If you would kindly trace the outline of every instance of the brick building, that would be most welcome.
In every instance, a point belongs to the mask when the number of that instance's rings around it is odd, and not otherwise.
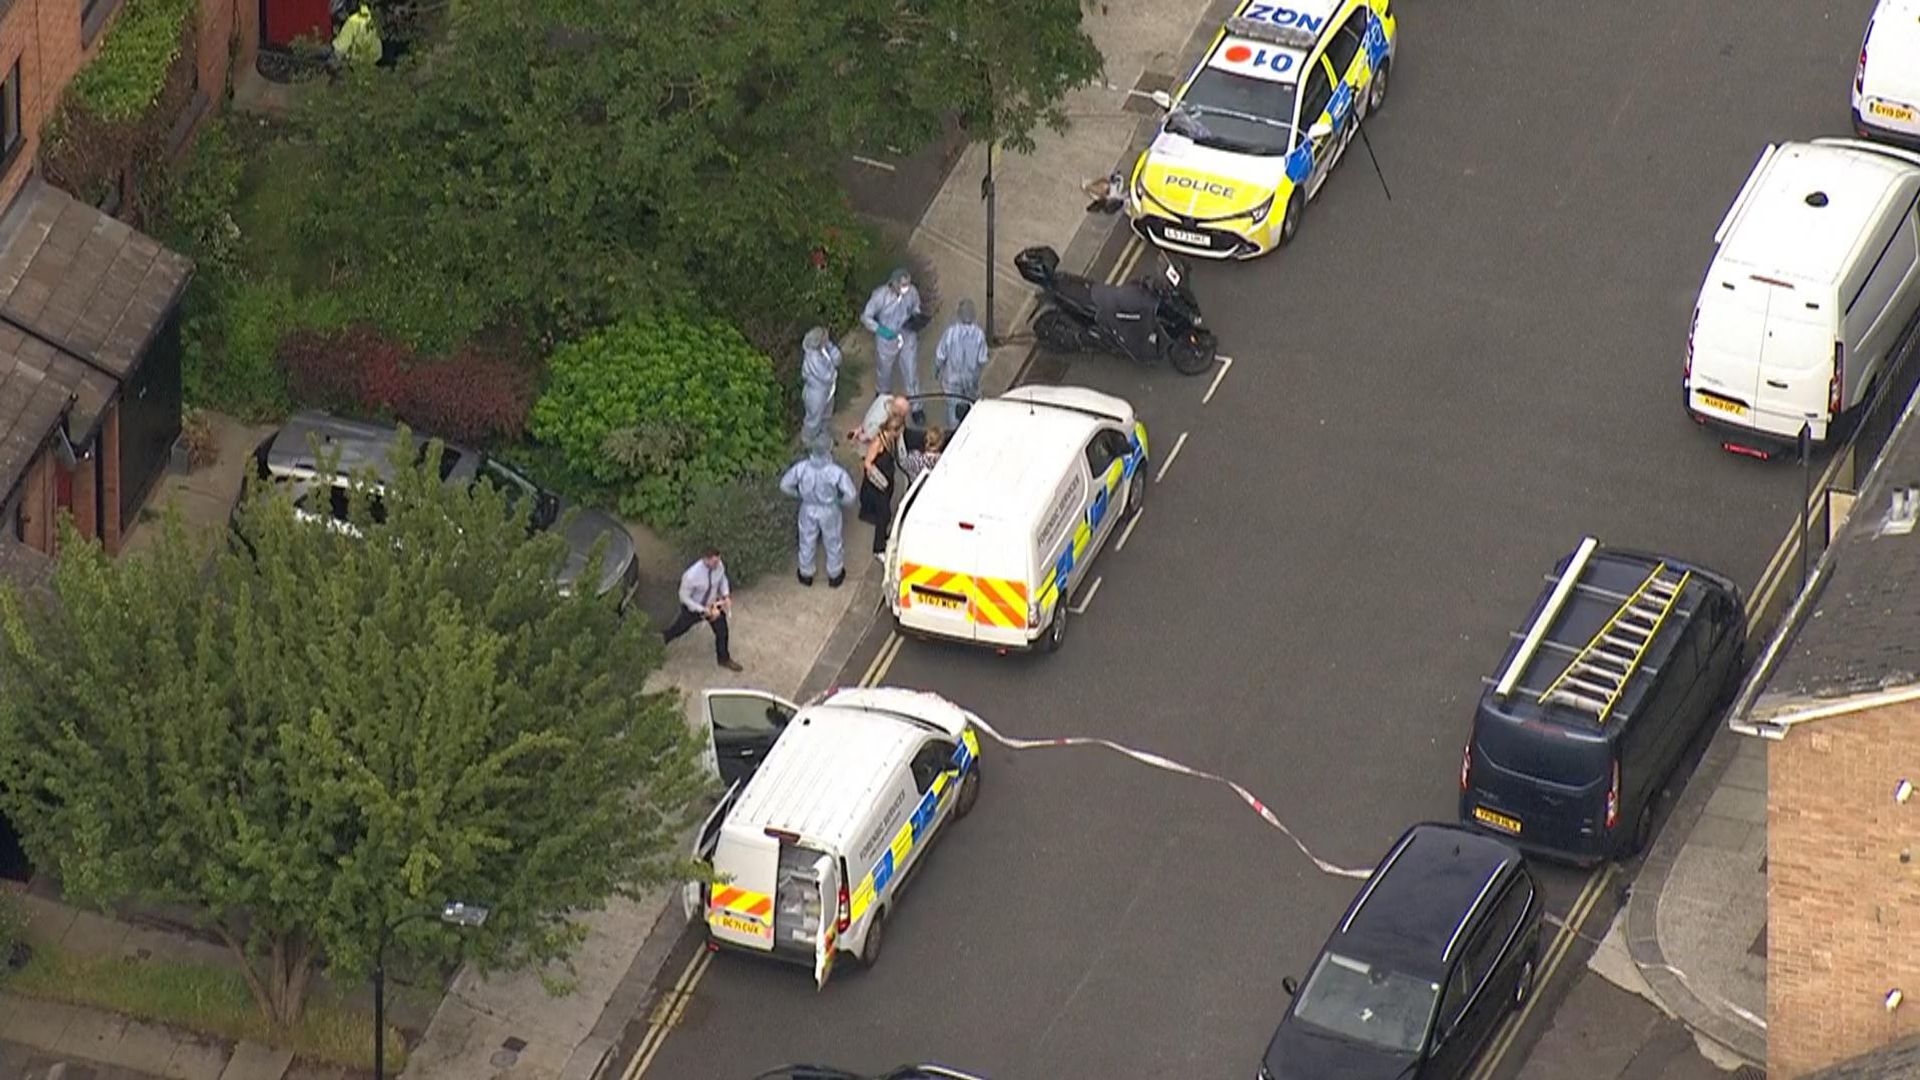
[[[1767,1063],[1771,1077],[1798,1078],[1862,1057],[1871,1062],[1920,1033],[1920,527],[1920,422],[1910,404],[1780,635],[1769,648],[1752,705],[1732,723],[1736,731],[1768,740]]]
[[[177,307],[191,270],[189,263],[96,208],[78,202],[37,177],[40,137],[66,86],[111,34],[114,19],[131,0],[0,0],[0,535],[0,543],[26,547],[0,556],[0,573],[17,580],[34,576],[33,552],[53,553],[56,515],[69,512],[80,529],[113,551],[164,466],[180,425],[180,351]],[[172,126],[172,145],[180,145],[224,97],[231,63],[252,64],[258,38],[260,0],[200,0],[196,15],[192,71]]]

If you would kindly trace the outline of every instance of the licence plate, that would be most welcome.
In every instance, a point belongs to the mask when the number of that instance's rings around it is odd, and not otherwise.
[[[1182,243],[1205,247],[1211,247],[1211,240],[1207,235],[1170,227],[1163,227],[1162,232],[1167,239]]]
[[[1748,407],[1737,402],[1706,392],[1698,392],[1699,402],[1708,408],[1734,416],[1744,417],[1749,412]]]
[[[945,594],[929,591],[915,586],[913,592],[916,603],[922,603],[949,610],[963,612],[967,611],[967,603],[961,598]]]
[[[1885,102],[1875,101],[1869,103],[1869,111],[1875,115],[1890,119],[1906,122],[1911,122],[1915,117],[1915,110],[1910,107]]]
[[[710,924],[715,927],[725,929],[739,934],[771,941],[773,937],[773,928],[769,924],[723,912],[715,912],[710,915]]]
[[[1523,828],[1519,819],[1477,805],[1472,812],[1475,819],[1511,834],[1519,834]]]

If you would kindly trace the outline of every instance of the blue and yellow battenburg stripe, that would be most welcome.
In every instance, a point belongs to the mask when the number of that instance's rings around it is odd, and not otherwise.
[[[1105,518],[1113,497],[1123,481],[1133,476],[1148,460],[1147,434],[1143,423],[1135,422],[1129,455],[1110,464],[1101,489],[1095,492],[1094,500],[1066,542],[1036,593],[1038,624],[1045,624],[1046,617],[1060,597],[1071,593],[1071,572],[1085,557],[1094,532]]]
[[[948,768],[936,776],[928,791],[911,817],[896,834],[887,849],[850,896],[850,919],[857,920],[887,889],[913,849],[927,840],[941,805],[958,788],[961,778],[976,765],[979,749],[978,738],[969,726],[963,731]]]

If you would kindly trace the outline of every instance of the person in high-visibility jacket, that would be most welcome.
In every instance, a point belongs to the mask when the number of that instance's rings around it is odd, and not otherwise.
[[[342,23],[332,42],[332,60],[335,65],[355,64],[360,65],[377,63],[382,56],[383,46],[368,3],[362,2]]]

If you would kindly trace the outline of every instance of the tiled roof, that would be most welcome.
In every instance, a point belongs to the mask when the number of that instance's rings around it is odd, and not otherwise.
[[[1883,530],[1897,490],[1920,484],[1920,414],[1910,405],[1867,479],[1832,550],[1828,576],[1792,639],[1787,643],[1750,715],[1756,721],[1820,702],[1920,684],[1920,528],[1904,533]]]
[[[191,275],[192,263],[130,227],[36,179],[30,181],[0,220],[0,495],[14,488],[36,451],[66,412],[68,436],[79,443],[91,436],[119,383],[126,381],[179,297]]]
[[[51,558],[9,538],[0,538],[0,580],[9,583],[25,592],[36,592],[49,588],[55,564]]]
[[[1913,1080],[1920,1077],[1920,1038],[1908,1038],[1804,1077],[1803,1080]]]

